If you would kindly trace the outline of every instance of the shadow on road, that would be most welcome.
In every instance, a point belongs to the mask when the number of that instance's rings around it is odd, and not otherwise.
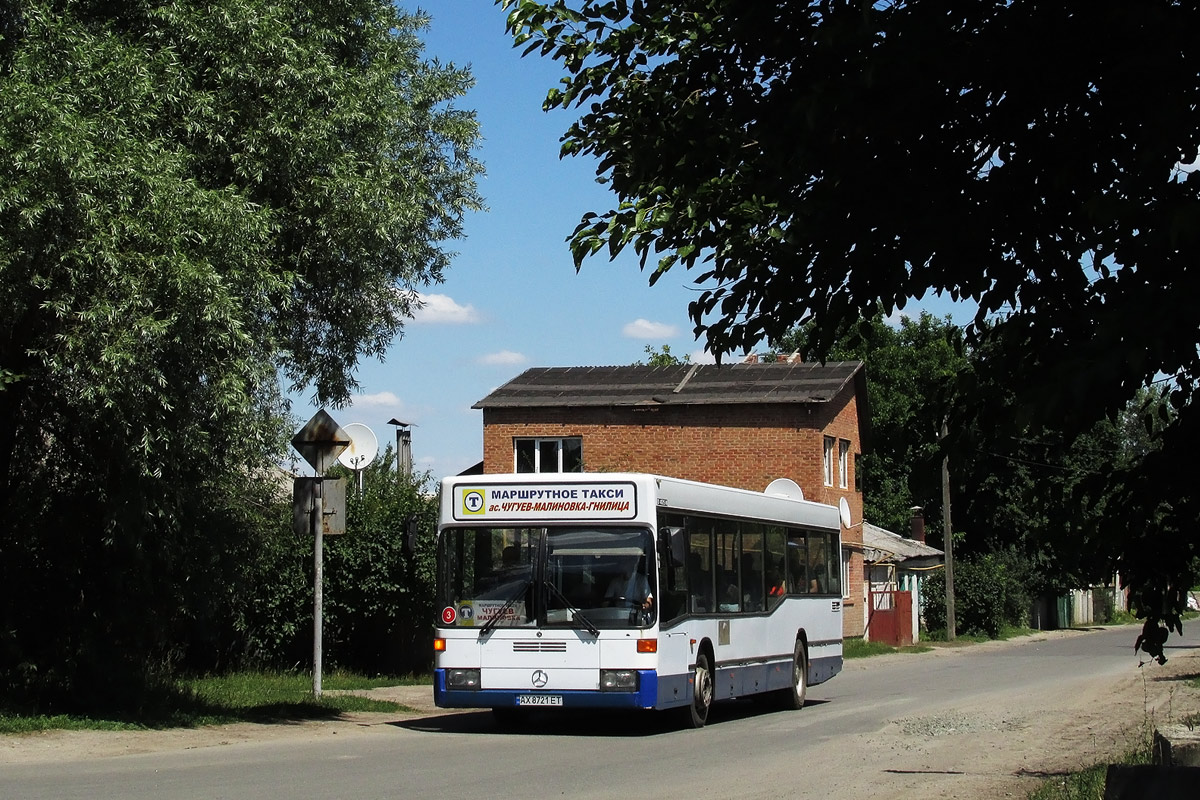
[[[662,712],[577,710],[533,711],[516,722],[499,722],[490,710],[474,712],[456,712],[388,723],[412,731],[431,733],[527,735],[570,737],[622,738],[664,735],[686,729],[684,710]],[[794,714],[798,712],[779,710],[766,703],[752,700],[736,700],[713,705],[708,722],[709,726],[751,718],[764,718],[779,714]],[[829,701],[809,699],[805,707],[817,706]]]

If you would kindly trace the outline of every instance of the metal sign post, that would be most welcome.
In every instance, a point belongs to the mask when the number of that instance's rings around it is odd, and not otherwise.
[[[322,690],[323,572],[323,548],[324,510],[323,473],[350,443],[350,437],[323,408],[313,416],[291,440],[293,446],[316,471],[316,479],[312,481],[312,495],[307,499],[311,502],[310,521],[311,531],[314,538],[314,638],[313,661],[313,695],[320,699]],[[302,502],[297,496],[293,502]]]

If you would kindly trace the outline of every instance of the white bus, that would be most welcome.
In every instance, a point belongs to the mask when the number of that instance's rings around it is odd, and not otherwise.
[[[789,497],[643,474],[527,473],[451,477],[442,481],[438,549],[438,621],[435,636],[435,701],[439,707],[492,708],[500,721],[513,720],[530,707],[677,709],[692,726],[704,726],[714,701],[773,692],[785,708],[802,708],[807,686],[832,678],[842,667],[840,509]]]

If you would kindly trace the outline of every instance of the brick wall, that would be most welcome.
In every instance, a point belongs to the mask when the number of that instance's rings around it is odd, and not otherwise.
[[[762,491],[774,478],[790,478],[801,487],[807,499],[835,505],[843,495],[849,504],[853,523],[862,522],[862,495],[855,491],[855,455],[861,452],[856,398],[851,384],[833,402],[818,404],[752,404],[633,407],[484,409],[484,471],[491,474],[513,471],[513,439],[525,437],[582,437],[585,472],[644,472]],[[843,544],[851,547],[849,586],[845,586],[844,635],[862,636],[864,624],[862,524],[843,531]],[[839,487],[836,443],[834,449],[834,487],[824,485],[823,442],[825,435],[851,442],[846,490]]]

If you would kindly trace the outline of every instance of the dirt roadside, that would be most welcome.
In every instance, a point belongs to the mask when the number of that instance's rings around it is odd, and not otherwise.
[[[873,797],[885,792],[891,797],[909,788],[928,798],[980,798],[984,800],[1025,797],[1046,780],[1121,758],[1147,731],[1200,713],[1200,691],[1185,684],[1200,675],[1200,649],[1174,651],[1165,665],[1148,663],[1107,683],[1098,683],[1081,692],[1065,693],[1059,689],[1025,692],[1016,706],[1004,707],[980,703],[953,703],[952,711],[888,720],[880,731],[859,737],[845,748],[862,760],[855,797]],[[971,646],[979,648],[1003,648],[1017,643],[1088,634],[1084,631],[1043,632],[1009,642],[992,642]],[[940,651],[918,657],[940,657],[948,654]]]
[[[1200,712],[1200,691],[1186,687],[1184,679],[1200,675],[1200,649],[1175,652],[1166,665],[1152,665],[1080,693],[1030,692],[1017,709],[957,703],[952,710],[923,716],[888,720],[878,731],[853,737],[839,746],[840,753],[857,765],[854,796],[895,795],[906,788],[919,789],[924,797],[971,797],[989,800],[1024,796],[1046,779],[1121,756],[1145,723],[1162,725]],[[430,686],[398,686],[360,692],[371,697],[395,701],[412,709],[408,712],[346,714],[336,720],[277,724],[241,723],[195,729],[152,731],[56,731],[16,736],[0,736],[0,764],[50,763],[255,742],[370,735],[377,726],[455,712],[435,708]],[[953,649],[939,649],[919,655],[893,655],[846,662],[845,671],[867,669],[889,658],[947,658],[956,655]],[[1087,635],[1078,631],[1038,633],[1018,640],[970,645],[974,648],[1001,648],[1052,637]]]

